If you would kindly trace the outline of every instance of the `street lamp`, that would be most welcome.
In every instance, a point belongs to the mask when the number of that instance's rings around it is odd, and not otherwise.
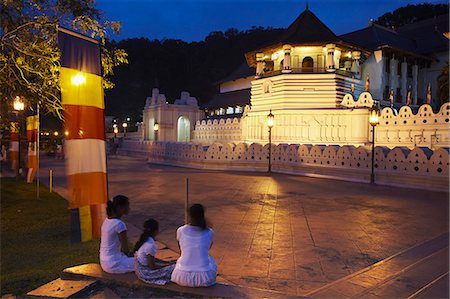
[[[159,140],[158,139],[159,124],[156,120],[153,127],[154,131],[155,141]]]
[[[272,161],[271,152],[272,134],[272,129],[274,125],[274,116],[270,110],[269,114],[267,116],[267,125],[269,129],[269,158],[268,171],[270,174],[271,170],[271,159]]]
[[[122,125],[122,126],[124,130],[124,136],[122,137],[125,137],[126,136],[127,124],[125,121]]]
[[[19,96],[16,96],[13,105],[15,112],[16,110],[17,116],[17,120],[18,140],[18,161],[16,177],[19,177],[20,175],[21,162],[20,143],[21,139],[20,134],[20,112],[24,110],[25,103],[24,105],[24,103]]]
[[[378,108],[374,105],[369,111],[369,122],[372,127],[372,155],[371,174],[370,180],[371,184],[375,184],[374,169],[374,165],[375,151],[374,153],[375,147],[375,128],[379,123],[379,112]]]
[[[117,138],[118,128],[116,127],[114,127],[114,138]]]

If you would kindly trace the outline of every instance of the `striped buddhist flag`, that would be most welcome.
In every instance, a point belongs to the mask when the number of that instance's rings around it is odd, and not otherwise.
[[[28,170],[27,177],[27,183],[31,183],[34,179],[38,165],[37,160],[37,134],[39,126],[39,115],[33,115],[26,118],[26,132],[28,144],[27,165]]]
[[[17,169],[19,165],[19,135],[19,130],[18,123],[16,122],[11,122],[10,125],[10,140],[9,155],[11,163],[11,169],[15,171],[17,171]]]
[[[97,41],[66,29],[59,28],[58,41],[61,52],[61,63],[60,80],[65,122],[65,129],[67,133],[65,137],[66,170],[68,178],[69,197],[69,206],[71,210],[72,234],[72,241],[84,241],[100,237],[101,225],[105,217],[105,206],[107,199],[107,188],[105,142],[104,111],[104,97],[101,72],[100,48]]]

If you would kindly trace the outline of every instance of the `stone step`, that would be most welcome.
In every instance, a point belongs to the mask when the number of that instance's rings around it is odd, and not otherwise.
[[[177,285],[173,283],[169,283],[163,286],[151,284],[147,284],[139,280],[134,273],[118,274],[110,274],[103,271],[99,264],[85,264],[83,265],[77,266],[65,269],[61,274],[61,279],[78,280],[82,280],[86,279],[91,280],[97,280],[107,285],[109,284],[120,285],[133,288],[147,288],[164,290],[171,293],[172,296],[178,295],[184,295],[208,297],[233,298],[303,298],[305,297],[287,295],[276,291],[237,286],[218,283],[216,285],[206,288],[190,288]]]
[[[97,281],[90,279],[82,281],[78,280],[65,280],[58,278],[31,291],[27,293],[27,297],[32,298],[58,298],[62,299],[69,298],[84,298],[95,292],[99,285]]]
[[[309,293],[306,295],[316,298],[338,297],[343,298],[406,298],[412,295],[446,273],[448,273],[449,266],[448,251],[449,253],[448,244],[449,237],[448,232],[437,237],[407,249],[377,263],[350,275],[335,281]]]
[[[418,298],[422,299],[441,298],[449,298],[449,272],[447,272],[436,279],[421,289],[415,292],[415,293],[408,297],[408,299]],[[443,296],[443,294],[447,294],[447,296]]]

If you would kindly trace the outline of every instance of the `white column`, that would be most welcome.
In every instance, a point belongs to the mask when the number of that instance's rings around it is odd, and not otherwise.
[[[284,55],[283,69],[282,72],[290,72],[292,71],[291,64],[291,45],[285,44],[287,45],[283,45]]]
[[[407,96],[407,64],[406,59],[402,62],[401,67],[401,88],[402,96],[405,97]]]
[[[390,61],[390,89],[393,89],[394,91],[395,96],[397,97],[397,65],[398,61],[396,60],[394,55],[393,55]],[[402,101],[406,99],[406,95],[402,95]]]
[[[327,71],[334,71],[335,67],[334,62],[334,56],[335,44],[328,44],[326,45],[327,51],[327,58],[326,63],[327,61],[326,67]]]
[[[264,59],[263,61],[264,54],[262,53],[257,53],[256,56],[257,65],[256,68],[256,76],[258,77],[262,75],[264,70]]]
[[[412,100],[415,105],[417,104],[417,100],[418,82],[418,65],[416,64],[415,63],[412,67],[412,77],[413,81],[412,88],[412,95],[413,99]]]
[[[360,78],[360,66],[359,62],[361,53],[360,51],[353,51],[352,54],[353,63],[352,64],[352,71],[354,72],[355,76],[355,78]]]

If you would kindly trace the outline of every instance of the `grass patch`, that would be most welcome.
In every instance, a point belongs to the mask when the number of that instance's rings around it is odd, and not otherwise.
[[[0,278],[1,286],[0,291],[1,295],[12,293],[18,295],[22,295],[39,286],[58,277],[60,272],[65,268],[80,264],[92,262],[98,263],[98,254],[99,244],[98,240],[81,243],[70,243],[70,218],[67,201],[55,193],[50,193],[47,187],[40,185],[40,200],[36,199],[36,184],[28,184],[22,181],[17,181],[13,178],[0,178],[0,235],[1,239],[0,248]]]

